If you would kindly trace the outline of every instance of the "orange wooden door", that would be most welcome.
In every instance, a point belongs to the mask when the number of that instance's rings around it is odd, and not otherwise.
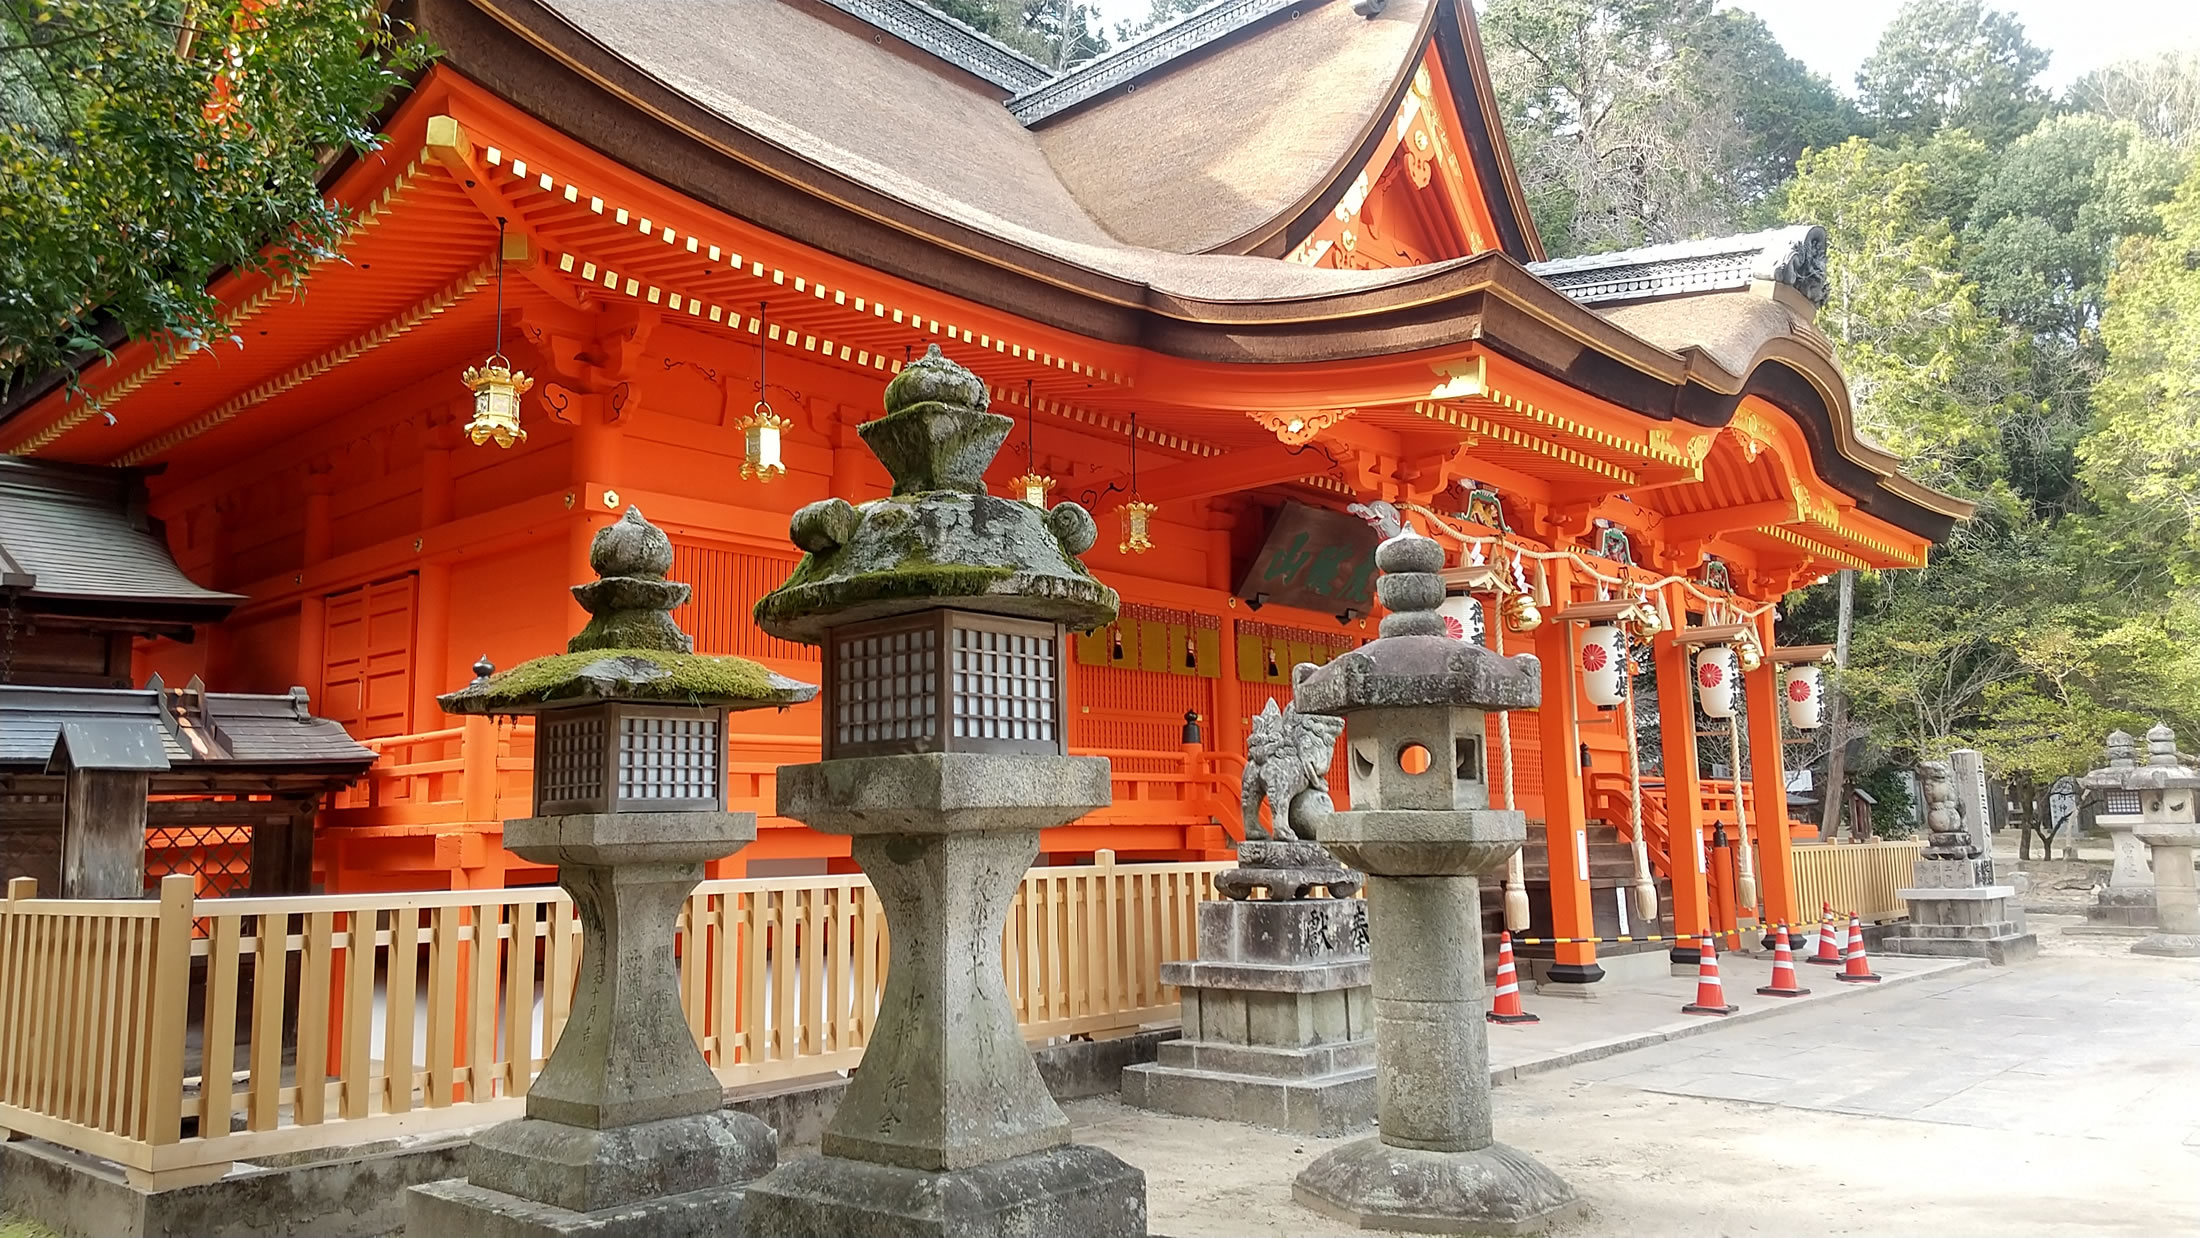
[[[416,577],[408,575],[327,596],[324,607],[324,668],[317,703],[319,713],[343,724],[358,739],[406,733],[411,693]]]

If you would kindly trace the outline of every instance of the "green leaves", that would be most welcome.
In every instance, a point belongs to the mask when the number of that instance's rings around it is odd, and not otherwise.
[[[391,89],[426,60],[426,51],[370,0],[196,0],[0,0],[0,232],[0,391],[132,337],[158,337],[179,348],[203,347],[225,336],[206,283],[220,270],[280,272],[335,247],[347,225],[347,208],[323,199],[318,180],[326,158],[373,149],[372,115]]]

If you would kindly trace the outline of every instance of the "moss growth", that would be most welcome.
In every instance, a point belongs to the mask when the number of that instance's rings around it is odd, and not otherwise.
[[[881,600],[966,597],[983,595],[1001,582],[1019,573],[1011,567],[916,564],[839,580],[830,579],[830,573],[815,573],[824,579],[806,578],[802,570],[811,561],[807,558],[781,587],[759,599],[752,610],[758,622],[789,618]]]
[[[485,684],[458,695],[475,699],[491,709],[589,697],[604,697],[664,701],[776,702],[787,696],[785,688],[775,687],[772,674],[759,664],[743,658],[672,653],[653,649],[609,649],[567,653],[534,659],[491,677]],[[582,677],[593,668],[599,675]]]

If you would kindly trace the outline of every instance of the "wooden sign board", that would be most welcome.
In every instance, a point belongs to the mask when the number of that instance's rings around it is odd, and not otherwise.
[[[1350,608],[1365,613],[1372,608],[1376,573],[1374,553],[1380,539],[1372,526],[1355,516],[1287,501],[1278,513],[1261,548],[1237,588],[1237,597],[1334,614]]]

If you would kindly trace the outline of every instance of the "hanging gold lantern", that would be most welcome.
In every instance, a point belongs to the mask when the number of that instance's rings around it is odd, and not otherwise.
[[[1150,535],[1150,516],[1157,509],[1157,505],[1134,498],[1125,502],[1120,508],[1122,521],[1122,538],[1119,544],[1119,553],[1144,553],[1154,547]]]
[[[520,398],[534,386],[534,380],[522,372],[515,371],[501,354],[494,354],[477,367],[471,367],[462,373],[462,381],[474,396],[474,413],[464,429],[471,442],[478,446],[493,440],[502,449],[528,438],[519,416]]]
[[[474,411],[464,430],[474,446],[493,441],[502,449],[528,438],[520,420],[520,398],[534,386],[534,379],[513,369],[501,350],[504,293],[503,266],[506,221],[499,216],[496,270],[496,299],[493,353],[479,366],[464,370],[461,381],[474,394]]]
[[[790,421],[774,412],[767,402],[759,401],[748,418],[739,423],[746,440],[745,458],[740,474],[742,478],[768,482],[785,474],[786,470],[781,453],[783,432],[791,425]]]
[[[1027,428],[1027,442],[1026,446],[1027,468],[1024,474],[1011,480],[1023,502],[1042,510],[1047,509],[1051,492],[1057,484],[1056,479],[1041,472],[1037,467],[1035,435],[1035,407],[1032,381],[1027,379],[1025,400]]]

